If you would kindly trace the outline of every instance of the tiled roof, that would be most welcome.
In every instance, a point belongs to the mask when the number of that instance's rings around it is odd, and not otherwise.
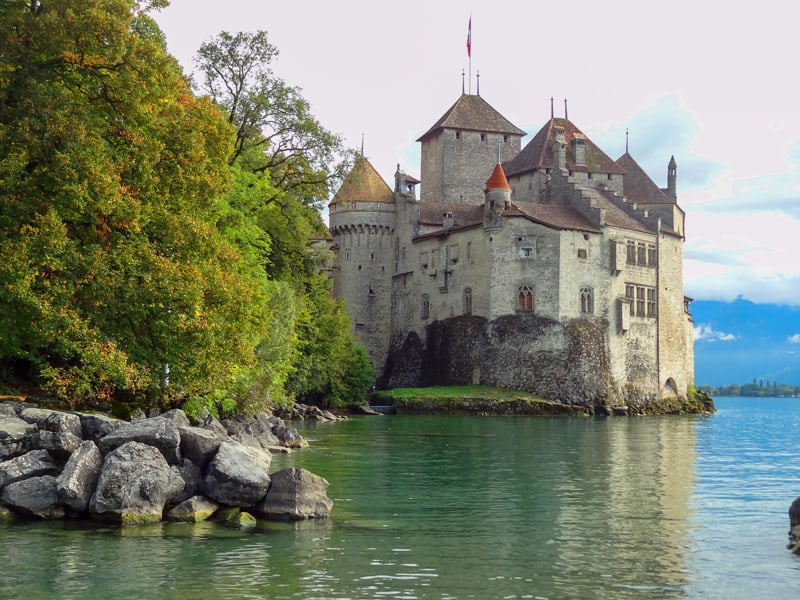
[[[510,177],[540,168],[551,169],[555,167],[555,161],[552,150],[552,145],[558,127],[564,131],[566,144],[566,169],[596,173],[624,174],[624,170],[608,156],[570,121],[562,118],[553,118],[542,128],[520,152],[517,156],[503,165],[506,175]],[[576,165],[572,139],[577,137],[583,139],[585,143],[585,165]]]
[[[420,204],[419,222],[424,225],[443,225],[443,214],[448,213],[453,214],[453,228],[462,227],[482,223],[483,219],[483,206],[470,204],[443,202],[435,202],[427,201]]]
[[[358,157],[352,169],[335,195],[330,204],[342,202],[373,202],[390,203],[394,201],[393,192],[367,159],[363,157]]]
[[[485,190],[509,190],[511,189],[502,167],[500,164],[497,164],[494,169],[488,181],[487,181]]]
[[[422,141],[442,128],[456,129],[509,134],[524,136],[525,132],[512,124],[496,110],[487,103],[481,96],[463,94],[427,132],[416,141]]]
[[[652,180],[638,164],[628,152],[627,152],[616,161],[626,172],[623,183],[623,192],[628,200],[640,204],[657,204],[674,203]]]
[[[611,226],[636,231],[648,233],[653,233],[653,231],[640,221],[626,212],[626,211],[607,198],[599,191],[588,187],[585,191],[592,195],[595,201],[595,205],[599,208],[605,209],[606,213],[606,223]]]
[[[525,202],[512,203],[511,207],[502,214],[507,217],[521,216],[533,221],[555,229],[584,231],[594,233],[601,233],[600,229],[593,224],[574,208],[554,205],[544,205]]]

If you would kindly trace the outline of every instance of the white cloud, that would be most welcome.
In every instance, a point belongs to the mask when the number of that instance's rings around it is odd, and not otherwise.
[[[723,341],[733,341],[737,339],[735,335],[714,330],[711,324],[700,324],[693,328],[693,337],[694,341],[706,341],[710,342]]]
[[[800,343],[800,333],[797,333],[787,338],[787,343],[794,343],[792,344]]]

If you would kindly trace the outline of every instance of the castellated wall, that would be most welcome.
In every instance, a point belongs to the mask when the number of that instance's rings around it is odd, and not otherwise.
[[[421,201],[443,201],[479,205],[484,203],[483,189],[498,161],[498,144],[501,161],[509,160],[519,153],[521,140],[520,136],[497,133],[462,130],[443,129],[423,142],[422,155],[422,174]]]

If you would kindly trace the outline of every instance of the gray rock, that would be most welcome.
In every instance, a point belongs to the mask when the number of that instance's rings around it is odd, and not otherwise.
[[[139,525],[161,521],[164,508],[168,500],[178,494],[184,485],[183,480],[174,473],[159,450],[151,446],[135,441],[130,441],[113,450],[106,456],[96,489],[90,501],[90,511],[93,517],[127,525]]]
[[[183,489],[175,496],[168,500],[168,504],[176,504],[181,503],[202,491],[204,485],[202,472],[197,465],[187,458],[184,458],[181,465],[174,465],[170,467],[176,475],[181,478],[184,483]]]
[[[259,440],[251,434],[243,432],[239,432],[234,434],[230,436],[231,439],[240,443],[246,446],[259,449],[267,449],[263,448]]]
[[[229,439],[221,444],[214,458],[209,464],[205,480],[205,495],[218,502],[230,506],[252,506],[266,495],[270,483],[269,470],[271,455],[265,451],[245,446],[238,442]]]
[[[68,433],[83,441],[83,432],[80,417],[76,414],[57,411],[52,411],[43,423],[39,423],[39,429],[57,433]]]
[[[327,495],[328,481],[321,477],[302,468],[288,468],[275,473],[271,476],[271,486],[265,498],[256,505],[254,512],[270,519],[281,520],[295,520],[315,518],[327,518],[330,514],[333,503]]]
[[[226,439],[229,435],[225,427],[221,423],[220,421],[213,417],[210,417],[202,423],[201,428],[205,429],[214,433],[218,435],[221,439]]]
[[[131,441],[139,442],[157,448],[170,464],[180,464],[180,437],[177,426],[170,420],[161,416],[139,420],[135,422],[129,423],[113,431],[99,440],[98,445],[103,455]]]
[[[173,522],[200,522],[209,518],[219,509],[219,505],[210,499],[204,496],[196,495],[184,501],[166,513],[166,520]]]
[[[83,439],[97,442],[102,438],[128,423],[125,421],[101,414],[79,413],[78,415],[80,420],[83,432]]]
[[[54,519],[63,518],[65,514],[63,506],[59,502],[56,491],[56,478],[51,475],[45,475],[38,477],[34,477],[13,483],[4,487],[0,493],[0,500],[15,511],[27,516],[31,516],[46,519]]]
[[[37,430],[37,426],[21,419],[17,417],[7,416],[0,416],[0,460],[2,460],[23,454],[29,450],[30,441],[29,437]]]
[[[34,433],[31,437],[30,444],[32,449],[40,449],[49,451],[54,456],[61,459],[67,459],[72,453],[76,451],[82,442],[82,439],[69,432],[63,432],[45,431],[41,430]]]
[[[101,453],[94,442],[90,440],[83,441],[76,451],[71,455],[62,472],[57,478],[56,483],[57,494],[60,501],[67,507],[76,512],[84,512],[88,510],[91,497],[95,489],[103,464],[103,458]]]
[[[34,477],[45,475],[51,475],[57,473],[58,469],[51,456],[46,450],[33,450],[25,454],[0,463],[0,489],[12,483]]]
[[[172,409],[160,415],[174,422],[176,426],[180,427],[183,426],[187,427],[192,425],[188,417],[184,411],[180,409]]]
[[[216,453],[219,446],[227,437],[227,433],[224,437],[217,432],[199,427],[185,426],[178,426],[178,430],[180,437],[180,450],[182,456],[189,459],[202,470],[206,468],[207,465]]]
[[[19,410],[21,410],[21,403],[18,401],[4,401],[0,403],[0,417],[10,416],[13,417],[18,417]]]
[[[282,425],[277,425],[273,428],[273,432],[280,441],[281,445],[291,448],[303,448],[308,446],[307,442],[299,433],[295,428]]]

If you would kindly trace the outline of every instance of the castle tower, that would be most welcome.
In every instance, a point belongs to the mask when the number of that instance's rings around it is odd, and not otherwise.
[[[428,131],[417,140],[421,143],[421,177],[422,183],[421,202],[436,201],[481,205],[484,200],[482,191],[484,184],[491,175],[492,167],[497,161],[497,149],[499,144],[501,161],[510,160],[519,153],[524,132],[512,124],[478,95],[463,94]]]
[[[393,192],[367,159],[360,156],[329,205],[329,227],[333,240],[334,257],[333,274],[333,286],[335,297],[344,299],[355,337],[364,345],[379,375],[385,363],[389,343],[391,307],[391,270],[396,207]]]

